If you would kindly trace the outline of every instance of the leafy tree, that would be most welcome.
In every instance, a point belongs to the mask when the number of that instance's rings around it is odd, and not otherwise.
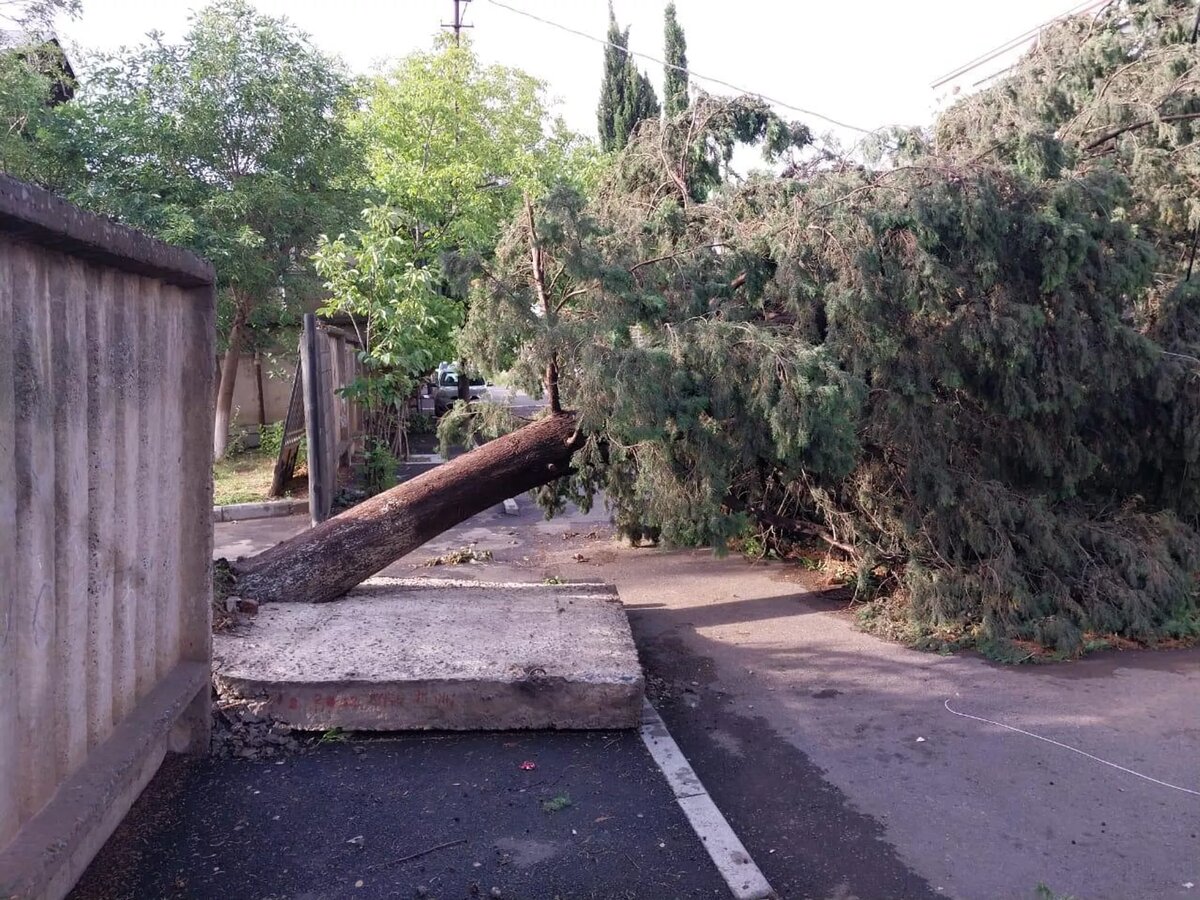
[[[683,112],[688,107],[688,82],[686,46],[686,39],[682,28],[677,21],[675,2],[669,2],[665,8],[664,19],[664,41],[665,55],[663,108],[666,116],[675,116]]]
[[[260,15],[246,0],[220,0],[196,14],[182,43],[173,46],[154,36],[149,44],[95,62],[75,100],[60,107],[44,141],[45,153],[55,159],[57,187],[81,205],[118,218],[169,241],[186,246],[215,262],[221,289],[221,318],[225,347],[218,397],[214,453],[225,452],[238,355],[256,329],[273,328],[319,294],[320,286],[309,260],[320,234],[340,228],[360,207],[358,149],[344,127],[344,112],[353,99],[352,86],[339,63],[314,48],[307,37],[283,19]]]
[[[0,50],[0,129],[0,170],[15,177],[27,180],[41,180],[45,160],[34,137],[51,115],[55,89],[54,68],[54,49],[51,45],[32,43]]]
[[[527,193],[537,196],[557,177],[583,177],[589,148],[549,115],[543,84],[520,70],[482,64],[467,42],[458,47],[445,40],[435,51],[410,55],[393,70],[374,79],[355,124],[356,134],[367,149],[366,161],[374,196],[354,233],[323,242],[316,263],[330,290],[330,308],[351,313],[365,322],[373,382],[372,396],[385,403],[407,394],[421,375],[442,360],[456,357],[456,332],[464,319],[467,297],[456,279],[462,258],[490,253],[500,229]]]
[[[626,144],[640,121],[659,116],[660,107],[652,85],[647,76],[638,69],[628,51],[629,27],[621,31],[610,3],[609,9],[610,19],[604,58],[604,72],[598,109],[598,125],[601,149],[605,151],[621,150]]]
[[[1124,4],[1108,4],[1096,14],[1068,19],[1045,30],[1031,52],[998,84],[959,103],[939,120],[932,139],[940,150],[961,159],[983,154],[1014,166],[1033,178],[1073,177],[1076,173],[1106,170],[1119,173],[1131,183],[1133,203],[1118,212],[1157,248],[1170,275],[1160,283],[1168,291],[1175,276],[1186,269],[1200,216],[1200,94],[1197,90],[1200,56],[1195,33],[1197,10],[1192,0],[1133,0]]]

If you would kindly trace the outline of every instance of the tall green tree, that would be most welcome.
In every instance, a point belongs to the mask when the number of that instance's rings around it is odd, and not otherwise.
[[[597,113],[601,149],[607,152],[623,149],[640,121],[659,116],[660,106],[652,85],[646,75],[639,70],[628,51],[629,28],[621,29],[618,24],[610,1],[609,10],[609,25],[604,56],[604,71]]]
[[[687,109],[689,101],[688,96],[687,47],[684,32],[677,19],[675,2],[668,2],[664,14],[664,57],[666,65],[664,69],[663,100],[664,113],[669,117],[675,116]]]
[[[366,324],[373,385],[381,397],[404,397],[418,378],[441,360],[456,358],[456,332],[464,319],[468,295],[457,274],[464,258],[488,256],[500,231],[527,194],[538,198],[555,179],[581,175],[589,157],[589,145],[568,131],[550,114],[543,84],[520,70],[482,63],[467,41],[459,47],[444,39],[436,50],[413,54],[371,82],[362,111],[355,119],[355,133],[367,149],[366,162],[373,196],[355,229],[323,243],[315,259],[330,292],[330,308],[354,314]]]
[[[45,141],[47,154],[57,157],[57,187],[78,203],[195,250],[215,263],[219,278],[224,352],[217,403],[214,454],[225,453],[238,359],[253,330],[274,327],[314,301],[321,289],[310,259],[321,234],[343,228],[361,208],[358,149],[345,128],[345,114],[354,99],[352,84],[340,63],[317,50],[305,35],[284,19],[259,14],[247,0],[219,0],[196,14],[182,42],[172,45],[155,36],[148,44],[94,62],[76,99],[60,108]]]

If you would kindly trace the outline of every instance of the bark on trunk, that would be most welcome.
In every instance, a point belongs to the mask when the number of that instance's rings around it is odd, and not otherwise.
[[[539,420],[383,493],[259,555],[233,564],[237,595],[264,602],[281,601],[321,602],[335,599],[432,538],[489,507],[567,474],[571,457],[581,443],[573,414],[566,413]]]
[[[555,309],[550,300],[550,293],[546,283],[543,253],[538,237],[532,201],[527,193],[524,198],[529,234],[531,265],[531,280],[542,309],[546,328],[553,329],[555,322]],[[544,372],[543,380],[551,411],[555,414],[562,413],[559,385],[559,377],[556,352],[552,352]]]
[[[468,403],[470,399],[470,383],[467,374],[467,362],[465,358],[460,358],[458,365],[457,399]]]
[[[261,352],[255,351],[253,360],[255,369],[258,412],[258,421],[260,426],[267,425],[265,403],[265,396],[263,382]]]
[[[213,452],[215,461],[221,459],[224,455],[228,442],[233,398],[240,355],[241,336],[245,321],[245,313],[239,308],[235,314],[230,333],[228,346],[222,361],[216,405],[213,440]]]

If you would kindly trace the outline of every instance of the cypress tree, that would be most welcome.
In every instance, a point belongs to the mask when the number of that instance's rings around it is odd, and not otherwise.
[[[598,128],[601,147],[606,151],[623,148],[625,141],[618,136],[619,125],[624,108],[627,83],[627,64],[628,28],[623,33],[617,24],[611,3],[609,7],[609,26],[607,36],[608,45],[604,53],[604,72],[598,109]]]
[[[661,111],[657,97],[648,76],[631,63],[627,70],[626,104],[622,124],[622,132],[623,138],[621,146],[627,144],[638,123],[646,119],[657,119]]]
[[[688,108],[688,78],[687,69],[686,41],[684,33],[677,20],[675,2],[669,2],[666,7],[664,17],[664,42],[665,54],[663,107],[667,116],[674,117]]]
[[[604,73],[597,113],[600,142],[603,151],[623,150],[638,123],[644,119],[659,116],[660,108],[656,95],[648,78],[638,70],[628,52],[629,29],[620,29],[610,2],[609,11],[609,25],[604,60]]]

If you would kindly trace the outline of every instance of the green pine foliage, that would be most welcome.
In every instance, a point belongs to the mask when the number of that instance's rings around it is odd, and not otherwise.
[[[846,552],[875,623],[920,645],[975,644],[1001,654],[1012,640],[1034,641],[1072,655],[1090,633],[1148,641],[1199,634],[1200,513],[1194,471],[1200,453],[1200,275],[1187,282],[1178,252],[1190,219],[1170,219],[1170,202],[1147,199],[1137,160],[1090,157],[1044,128],[1014,129],[1005,147],[983,152],[904,133],[905,163],[871,168],[805,153],[808,131],[778,119],[756,101],[718,102],[701,95],[678,121],[645,122],[605,179],[588,197],[566,188],[549,195],[535,211],[553,315],[538,314],[529,264],[529,225],[518,217],[497,251],[493,269],[478,283],[464,339],[480,359],[536,390],[547,360],[557,358],[564,406],[575,411],[587,442],[575,458],[575,475],[543,492],[548,507],[603,491],[620,522],[659,534],[668,542],[722,546],[751,523]],[[757,141],[786,176],[722,177],[734,143]],[[1186,190],[1160,167],[1155,198]],[[1106,84],[1129,56],[1107,56]],[[1170,140],[1184,148],[1183,125],[1170,125]],[[976,114],[956,107],[939,126]]]
[[[604,72],[597,114],[601,150],[616,151],[625,147],[640,122],[660,115],[660,106],[652,85],[646,75],[639,70],[628,52],[629,28],[620,29],[610,2],[609,13],[608,45],[604,54]]]
[[[1186,268],[1196,227],[1200,224],[1200,154],[1195,143],[1200,135],[1200,95],[1196,89],[1200,65],[1200,46],[1193,42],[1198,9],[1192,0],[1130,0],[1106,5],[1096,13],[1064,21],[1045,31],[1027,57],[1000,83],[955,105],[938,123],[931,140],[940,152],[962,159],[982,154],[1010,164],[1034,178],[1070,177],[1071,172],[1104,169],[1121,173],[1131,184],[1132,203],[1117,212],[1135,224],[1141,236],[1156,246],[1166,270],[1155,296],[1171,291],[1174,277]]]
[[[688,108],[688,82],[686,44],[684,32],[677,19],[675,2],[671,2],[666,5],[664,16],[664,58],[667,65],[664,69],[663,98],[664,113],[669,117],[676,116]]]

